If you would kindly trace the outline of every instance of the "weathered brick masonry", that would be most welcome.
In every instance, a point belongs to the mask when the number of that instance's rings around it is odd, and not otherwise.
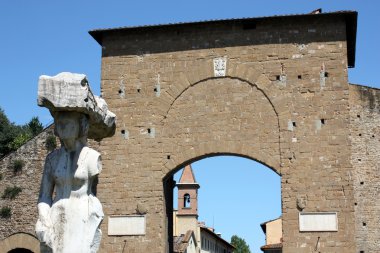
[[[101,149],[105,168],[100,179],[99,194],[108,215],[135,214],[137,205],[144,205],[147,210],[147,232],[145,236],[105,238],[103,248],[104,252],[120,252],[125,245],[128,252],[166,252],[168,246],[167,225],[170,220],[169,213],[165,210],[171,208],[171,188],[164,183],[183,165],[207,156],[230,154],[251,158],[265,164],[282,176],[282,196],[284,252],[309,252],[316,250],[323,252],[355,252],[355,236],[354,203],[351,157],[349,95],[349,87],[347,79],[347,65],[353,66],[356,24],[356,12],[340,13],[194,23],[190,24],[104,30],[90,32],[102,46],[102,94],[118,117],[118,134],[102,142]],[[303,212],[338,211],[339,232],[319,233],[299,233],[298,218],[297,200],[306,202]],[[213,59],[223,57],[227,60],[226,76],[214,77]],[[108,226],[105,219],[104,230]]]
[[[22,233],[16,237],[18,241],[32,241],[23,246],[27,249],[34,250],[39,245],[37,239],[33,243],[32,237],[34,237],[34,226],[37,220],[37,202],[45,157],[48,153],[45,143],[48,136],[53,134],[54,127],[49,127],[37,136],[30,140],[16,151],[5,157],[0,160],[0,171],[2,179],[0,182],[0,209],[7,207],[11,208],[11,218],[0,218],[0,253],[9,252],[5,250],[14,242],[13,234]],[[22,191],[13,200],[1,197],[7,187],[20,187]],[[12,164],[17,160],[23,161],[24,165],[21,170],[15,173]],[[2,242],[4,238],[11,238],[8,241]],[[19,248],[23,245],[18,244]]]
[[[379,184],[379,91],[367,87],[348,85],[347,66],[354,66],[355,54],[356,12],[342,12],[338,13],[205,22],[185,24],[92,31],[91,35],[102,45],[102,94],[117,117],[117,135],[102,141],[97,149],[102,153],[103,169],[99,179],[98,196],[102,203],[106,216],[102,226],[103,236],[101,252],[160,253],[170,251],[173,174],[186,164],[206,157],[225,154],[247,157],[263,163],[282,177],[283,249],[284,253],[303,252],[380,252],[379,227],[380,207],[377,203]],[[29,143],[9,157],[0,161],[1,170],[5,176],[0,185],[0,192],[9,184],[23,185],[23,191],[14,201],[0,200],[0,204],[12,205],[13,214],[10,220],[0,219],[0,243],[6,242],[9,235],[20,232],[33,233],[36,216],[36,202],[45,154],[43,137],[37,137],[37,144]],[[108,216],[113,215],[126,215],[146,212],[146,236],[108,236]],[[301,208],[306,212],[336,211],[338,215],[338,232],[299,232],[298,217]],[[11,156],[24,158],[29,161],[19,178],[11,175],[7,168]],[[226,76],[215,77],[213,61],[218,57],[226,60]]]
[[[29,233],[34,235],[34,225],[37,220],[36,211],[37,213],[37,202],[44,161],[48,152],[45,146],[47,136],[53,135],[53,127],[51,127],[46,129],[40,134],[28,142],[16,151],[5,157],[1,160],[0,167],[0,172],[2,175],[2,179],[0,182],[0,195],[3,195],[5,188],[14,186],[22,188],[22,190],[17,197],[13,200],[5,198],[0,198],[0,208],[7,206],[11,208],[11,213],[12,215],[10,219],[1,219],[0,228],[0,239],[3,239],[14,233],[20,232]],[[12,167],[12,165],[15,160],[20,160],[24,162],[24,165],[21,171],[15,173]]]
[[[380,153],[379,155],[380,146],[380,90],[362,86],[354,85],[350,85],[351,124],[350,128],[352,143],[352,158],[353,172],[352,176],[354,185],[356,228],[356,239],[358,251],[369,252],[380,252],[380,204],[379,200],[380,192]]]

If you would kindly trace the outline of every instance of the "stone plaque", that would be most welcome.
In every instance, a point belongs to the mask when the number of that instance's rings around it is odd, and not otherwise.
[[[338,231],[338,226],[337,213],[335,212],[315,212],[313,213],[299,213],[299,230],[302,232],[325,232]]]
[[[145,235],[146,231],[146,219],[145,215],[128,215],[124,216],[110,216],[108,220],[108,235],[120,236],[123,235]]]
[[[214,76],[217,77],[221,77],[226,75],[226,66],[227,62],[226,58],[222,57],[220,58],[216,58],[213,60],[214,66]]]

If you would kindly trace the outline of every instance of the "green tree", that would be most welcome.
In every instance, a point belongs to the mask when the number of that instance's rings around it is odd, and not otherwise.
[[[22,126],[16,125],[9,121],[8,117],[7,117],[4,112],[0,107],[0,158],[13,151],[17,149],[27,142],[31,138],[39,134],[43,129],[42,123],[39,121],[38,117],[34,117],[26,124]]]
[[[7,154],[12,151],[12,148],[10,148],[9,144],[22,132],[21,127],[17,126],[9,121],[9,120],[2,109],[0,107],[0,157],[1,157]]]
[[[29,132],[25,131],[26,132],[21,133],[14,138],[8,145],[10,151],[13,151],[18,149],[19,148],[29,140],[33,137]]]
[[[33,137],[37,135],[43,130],[43,126],[41,122],[39,121],[38,117],[33,117],[27,125],[28,128],[30,132]]]
[[[234,253],[251,253],[251,252],[248,245],[245,241],[245,240],[241,238],[236,235],[233,235],[231,238],[231,243],[235,248]]]

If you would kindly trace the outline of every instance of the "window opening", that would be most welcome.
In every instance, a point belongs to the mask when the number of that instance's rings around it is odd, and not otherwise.
[[[191,206],[191,201],[190,196],[187,192],[184,196],[184,208],[190,208]]]

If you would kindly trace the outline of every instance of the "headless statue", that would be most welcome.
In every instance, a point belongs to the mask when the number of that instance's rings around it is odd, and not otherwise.
[[[50,252],[57,253],[94,253],[98,251],[101,239],[100,225],[104,216],[101,204],[95,194],[98,175],[102,168],[100,154],[87,146],[87,139],[89,132],[92,112],[85,113],[89,110],[74,110],[60,109],[56,102],[53,108],[49,108],[54,118],[55,128],[55,133],[61,141],[61,147],[51,152],[46,158],[38,202],[38,220],[36,224],[36,234],[41,243],[41,252],[46,253]],[[108,111],[108,116],[115,116]]]

